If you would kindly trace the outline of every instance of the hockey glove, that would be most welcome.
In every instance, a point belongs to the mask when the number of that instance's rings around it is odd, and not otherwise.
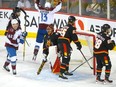
[[[22,36],[25,37],[26,37],[28,33],[25,31],[26,32],[22,32]]]
[[[80,50],[81,50],[82,46],[80,42],[77,42],[76,45],[77,45],[77,49]]]
[[[115,46],[116,45],[114,40],[112,40],[112,44]]]
[[[115,46],[115,41],[113,40],[111,40],[111,43],[107,45],[107,47],[106,48],[110,50],[112,50]]]

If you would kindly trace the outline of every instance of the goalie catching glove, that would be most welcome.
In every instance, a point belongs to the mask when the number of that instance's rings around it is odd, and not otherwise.
[[[77,42],[76,45],[78,50],[81,50],[82,46],[80,42]]]

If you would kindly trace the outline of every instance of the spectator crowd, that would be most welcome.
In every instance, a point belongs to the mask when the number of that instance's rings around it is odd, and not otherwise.
[[[78,12],[81,12],[81,15],[92,16],[96,17],[107,18],[107,0],[81,0],[81,4],[81,6],[79,2],[80,0],[61,0],[63,1],[63,5],[61,10],[60,11],[62,12],[75,14],[80,15],[80,13]],[[0,8],[9,8],[20,7],[24,9],[31,9],[35,10],[34,5],[34,0],[0,0]],[[115,14],[116,6],[116,0],[109,0],[110,2],[109,7],[110,5],[110,18],[112,19],[116,19],[116,12]],[[51,3],[53,7],[57,5],[59,1],[60,0],[40,0],[41,5],[44,6],[45,2],[47,1]],[[82,10],[80,11],[78,10]]]

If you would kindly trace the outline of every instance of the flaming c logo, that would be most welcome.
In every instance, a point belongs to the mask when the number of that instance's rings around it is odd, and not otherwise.
[[[83,29],[84,31],[84,25],[83,21],[79,19],[79,21],[78,19],[76,23],[75,24],[75,28],[76,26],[77,25],[78,25],[82,31]],[[78,30],[78,27],[77,28]]]

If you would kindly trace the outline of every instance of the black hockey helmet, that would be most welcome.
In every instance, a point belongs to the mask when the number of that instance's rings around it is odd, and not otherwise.
[[[75,22],[76,20],[77,19],[73,16],[69,16],[68,18],[68,22]]]
[[[22,10],[18,7],[16,7],[13,9],[13,13],[20,12]]]
[[[107,30],[111,28],[112,27],[108,24],[104,24],[101,28],[102,33],[103,32],[106,32]]]

